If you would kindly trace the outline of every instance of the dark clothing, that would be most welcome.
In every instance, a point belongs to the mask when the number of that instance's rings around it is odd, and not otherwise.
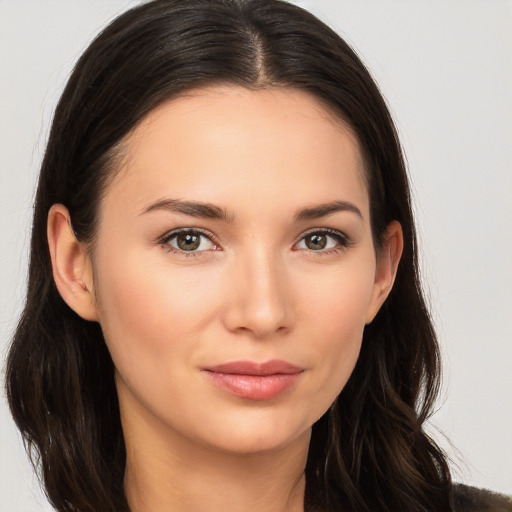
[[[454,484],[452,499],[453,508],[454,512],[512,512],[512,498],[507,496],[484,489],[477,488],[459,484]]]

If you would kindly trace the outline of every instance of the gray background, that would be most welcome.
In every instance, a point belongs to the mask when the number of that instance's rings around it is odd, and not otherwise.
[[[445,357],[443,397],[429,427],[432,434],[454,459],[455,479],[512,493],[512,442],[512,323],[512,234],[511,179],[512,154],[512,1],[506,0],[317,0],[297,2],[326,20],[352,43],[374,74],[391,106],[407,154],[413,186],[420,234],[423,271]],[[0,0],[0,325],[0,350],[3,357],[23,301],[32,200],[34,186],[53,108],[75,60],[96,32],[117,14],[140,2],[124,0]],[[0,510],[18,512],[50,511],[30,469],[2,394],[0,398]]]

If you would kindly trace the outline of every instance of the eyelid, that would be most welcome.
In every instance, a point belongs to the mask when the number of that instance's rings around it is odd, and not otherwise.
[[[222,250],[217,237],[211,232],[203,228],[193,227],[181,227],[170,230],[157,239],[157,243],[170,251],[187,256],[197,256],[212,250]],[[294,249],[306,236],[317,233],[329,235],[337,241],[336,247],[318,251],[308,250],[308,251],[319,255],[328,253],[332,251],[349,248],[353,243],[352,239],[345,233],[337,229],[322,227],[316,227],[307,230],[301,234],[293,245]],[[173,238],[183,232],[191,232],[200,234],[210,240],[215,247],[212,249],[197,251],[184,251],[171,246],[168,242]]]
[[[331,251],[336,251],[342,249],[346,249],[353,245],[352,239],[345,233],[339,230],[331,228],[321,227],[323,228],[313,228],[309,229],[301,234],[295,243],[294,247],[306,237],[313,234],[326,234],[330,236],[335,239],[338,243],[336,247],[329,249],[316,251],[310,250],[308,251],[319,255],[328,253]]]
[[[220,246],[217,237],[211,232],[203,228],[193,227],[183,227],[170,230],[157,239],[157,244],[162,246],[169,251],[188,256],[198,255],[213,250],[220,250]],[[168,242],[181,233],[185,233],[190,232],[199,234],[205,237],[215,245],[214,249],[198,251],[184,251],[171,246]]]

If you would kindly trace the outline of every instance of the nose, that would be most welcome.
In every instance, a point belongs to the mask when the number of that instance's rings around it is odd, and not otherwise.
[[[239,259],[231,268],[227,276],[226,299],[223,320],[225,327],[231,332],[244,333],[258,339],[263,339],[279,333],[283,334],[291,330],[295,320],[293,301],[293,294],[285,272],[284,263],[267,251],[261,250],[253,253],[248,257]]]

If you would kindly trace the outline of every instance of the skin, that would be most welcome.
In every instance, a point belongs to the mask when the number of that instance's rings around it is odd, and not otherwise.
[[[312,425],[324,414],[349,378],[359,354],[364,326],[372,320],[391,290],[403,243],[399,223],[389,224],[385,245],[377,252],[371,234],[368,196],[359,146],[349,127],[331,115],[315,98],[298,91],[281,89],[253,91],[237,88],[219,87],[198,90],[167,102],[152,111],[125,139],[126,157],[102,200],[98,232],[94,248],[81,246],[72,235],[68,210],[56,204],[49,213],[48,236],[56,284],[63,298],[83,318],[100,323],[116,368],[116,379],[127,451],[126,492],[132,511],[303,511],[304,467]],[[263,362],[276,359],[286,361],[302,369],[292,387],[272,399],[256,400],[238,396],[215,385],[203,368],[238,360]],[[201,217],[196,210],[178,211],[170,200],[202,202],[222,209],[225,218]],[[195,229],[201,243],[193,252],[181,250],[174,229]],[[297,217],[297,212],[320,205],[343,202],[340,210]]]

